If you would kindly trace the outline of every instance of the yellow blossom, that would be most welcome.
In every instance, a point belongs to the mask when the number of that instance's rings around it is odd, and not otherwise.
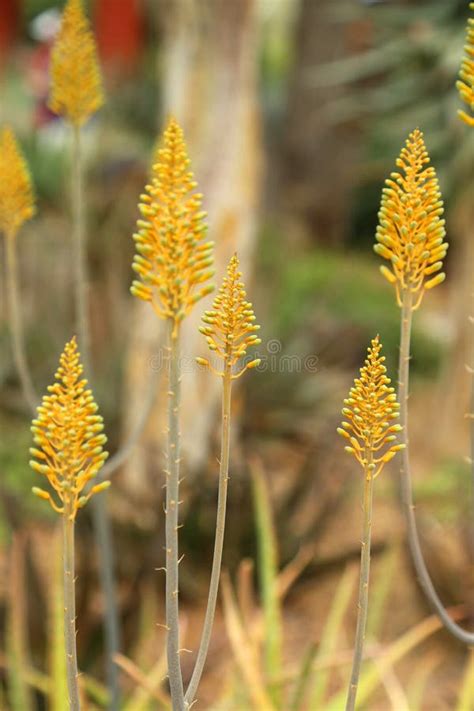
[[[461,99],[467,106],[468,112],[461,110],[457,111],[460,117],[469,126],[474,127],[474,17],[470,17],[468,21],[466,42],[465,49],[465,56],[463,60],[459,74],[459,79],[456,84]],[[470,2],[470,7],[474,12],[474,2]]]
[[[384,277],[395,286],[398,304],[402,305],[402,293],[406,290],[411,291],[412,308],[416,309],[420,305],[425,289],[431,289],[445,280],[445,274],[441,271],[448,247],[445,241],[445,222],[442,218],[444,210],[435,169],[429,165],[430,159],[420,130],[416,129],[409,136],[396,163],[400,171],[392,173],[383,190],[379,219],[376,235],[377,243],[374,248],[375,252],[388,261],[390,266],[382,266],[381,271]]]
[[[92,487],[89,491],[85,491],[85,486],[96,476],[108,455],[103,449],[106,439],[103,433],[103,421],[100,415],[91,390],[86,388],[87,380],[82,378],[83,368],[75,337],[66,346],[60,358],[60,364],[55,376],[57,381],[47,389],[50,394],[43,397],[42,403],[38,408],[38,415],[32,424],[35,447],[29,451],[34,458],[29,464],[34,470],[47,478],[54,492],[54,494],[36,487],[32,490],[37,496],[48,501],[55,511],[75,517],[78,509],[85,505],[90,497],[108,487],[111,482],[103,482]]]
[[[223,367],[221,371],[216,370],[207,359],[198,358],[197,362],[222,376],[228,371],[232,372],[239,363],[244,362],[243,366],[232,375],[233,379],[240,377],[247,369],[256,367],[260,364],[260,359],[254,359],[247,362],[244,361],[248,348],[260,344],[257,332],[260,328],[255,322],[256,318],[253,311],[252,303],[246,300],[246,293],[239,269],[239,261],[235,253],[228,264],[226,276],[213,303],[213,309],[205,312],[202,318],[205,325],[198,330],[205,336],[210,351],[223,360]]]
[[[64,10],[60,29],[53,46],[51,57],[51,84],[49,106],[53,112],[63,117],[76,127],[81,126],[104,104],[102,81],[97,56],[96,43],[83,7],[82,0],[68,0]]]
[[[202,195],[194,191],[197,185],[189,168],[190,163],[182,131],[176,120],[171,119],[164,133],[162,145],[157,152],[157,160],[152,169],[151,183],[146,187],[139,206],[142,216],[137,224],[138,230],[134,237],[137,253],[134,258],[133,268],[140,279],[133,282],[131,289],[132,294],[141,299],[150,302],[158,316],[173,321],[175,334],[178,325],[198,301],[213,290],[213,286],[206,283],[213,275],[213,243],[204,241],[206,230],[205,218],[207,214],[201,210]]]
[[[378,336],[371,342],[365,364],[360,370],[360,377],[355,380],[348,397],[344,402],[342,413],[345,419],[337,432],[348,441],[346,451],[353,455],[365,471],[367,478],[376,477],[381,471],[386,463],[390,461],[398,451],[404,448],[404,444],[396,444],[397,435],[403,427],[395,423],[399,415],[399,407],[394,388],[390,386],[391,380],[386,376],[385,357],[381,355],[382,346]]]
[[[24,223],[34,215],[35,211],[34,197],[29,169],[13,133],[10,128],[4,128],[0,133],[0,230],[9,235],[15,235]]]

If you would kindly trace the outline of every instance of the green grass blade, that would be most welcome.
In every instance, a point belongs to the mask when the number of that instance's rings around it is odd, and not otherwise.
[[[465,671],[458,701],[456,711],[472,711],[474,708],[474,649],[470,649],[468,653]]]
[[[11,546],[9,581],[8,588],[8,597],[6,643],[6,654],[8,661],[8,695],[10,706],[10,711],[32,711],[32,700],[31,691],[25,678],[26,672],[30,666],[27,653],[28,645],[27,629],[26,625],[27,617],[27,605],[24,595],[26,589],[24,575],[24,545],[18,536],[14,535]]]
[[[278,583],[278,555],[271,503],[264,473],[259,463],[254,461],[251,471],[251,475],[257,539],[259,584],[263,607],[264,625],[264,666],[269,686],[269,695],[276,707],[281,706],[281,690],[279,685],[282,669],[282,627],[281,610]]]
[[[50,711],[68,711],[68,699],[64,635],[64,611],[62,569],[62,539],[61,532],[59,528],[55,533],[52,545],[51,567],[52,573],[48,597],[49,601],[49,618],[48,622],[49,648],[49,705]]]
[[[331,656],[336,650],[342,624],[350,602],[351,600],[358,571],[358,565],[349,565],[342,575],[337,587],[336,593],[322,634],[316,658],[316,661],[320,660],[325,657]],[[322,704],[324,699],[328,684],[330,673],[330,667],[319,670],[313,688],[309,708],[314,709],[322,708]]]
[[[366,632],[366,639],[373,640],[379,637],[386,608],[390,593],[393,587],[394,574],[399,560],[400,552],[399,547],[395,545],[387,552],[377,564],[376,574],[372,576],[370,599]]]
[[[276,711],[276,708],[268,692],[260,667],[259,649],[250,637],[243,625],[228,575],[224,574],[222,580],[222,590],[224,619],[228,637],[236,664],[243,681],[240,686],[241,690],[248,695],[248,703],[240,708],[251,708],[260,711]]]
[[[379,656],[377,664],[371,663],[361,676],[358,689],[357,708],[361,708],[368,700],[382,682],[381,677],[384,671],[389,669],[442,627],[442,623],[434,614],[412,628],[387,647],[383,653]],[[325,704],[324,711],[339,711],[344,707],[346,696],[345,688]]]
[[[310,679],[313,665],[317,652],[317,645],[313,643],[310,645],[305,654],[302,661],[300,671],[297,678],[290,703],[289,708],[290,711],[299,711],[299,709],[303,707],[303,703],[308,683]]]
[[[166,654],[164,652],[146,676],[141,674],[134,664],[121,655],[119,657],[118,664],[119,668],[129,671],[130,677],[133,673],[138,688],[136,688],[124,707],[124,711],[149,711],[150,708],[171,711],[171,703],[167,696],[166,692],[161,690],[162,682],[166,675]]]
[[[439,653],[426,653],[416,669],[412,674],[407,689],[407,696],[410,701],[410,711],[423,711],[424,705],[424,695],[429,683],[430,677],[438,665],[442,664]]]

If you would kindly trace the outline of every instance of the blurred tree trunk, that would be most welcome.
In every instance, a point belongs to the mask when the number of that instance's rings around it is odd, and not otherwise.
[[[301,0],[299,16],[297,21],[294,62],[290,78],[288,109],[285,125],[285,141],[281,170],[281,192],[283,211],[292,224],[291,232],[308,240],[331,244],[342,244],[346,235],[351,210],[350,197],[355,171],[357,136],[357,127],[342,123],[335,117],[331,117],[327,110],[328,103],[335,100],[348,86],[339,87],[327,86],[321,78],[321,68],[326,63],[343,58],[349,51],[353,53],[365,45],[368,28],[362,23],[343,23],[335,18],[335,4],[333,0]]]
[[[162,66],[163,112],[160,116],[160,132],[167,114],[174,114],[184,128],[194,172],[208,212],[209,236],[216,244],[216,284],[220,284],[228,259],[237,249],[244,271],[248,275],[254,246],[261,177],[261,149],[260,118],[257,103],[257,25],[255,0],[206,0],[161,0],[155,5],[164,39],[159,58]],[[157,401],[145,433],[125,468],[123,481],[133,500],[141,502],[139,521],[144,522],[144,503],[151,516],[156,516],[156,499],[161,494],[156,474],[161,470],[166,407],[164,383],[165,369],[163,345],[164,328],[147,304],[136,303],[126,373],[126,434],[137,420],[149,382],[152,366],[160,369]],[[204,304],[200,302],[183,326],[182,436],[186,475],[192,475],[205,461],[219,406],[221,385],[217,377],[196,371],[194,357],[205,353],[207,345],[197,329],[203,309],[209,308],[212,296]]]

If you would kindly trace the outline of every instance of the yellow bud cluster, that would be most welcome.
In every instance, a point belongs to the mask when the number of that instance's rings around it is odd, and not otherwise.
[[[465,56],[463,60],[459,74],[460,79],[457,81],[456,86],[459,92],[461,100],[468,106],[469,113],[460,109],[458,113],[461,119],[469,126],[474,127],[474,16],[468,19],[467,35],[465,49]],[[474,12],[474,2],[470,2],[470,7]]]
[[[75,337],[66,346],[60,358],[60,364],[55,376],[57,382],[48,388],[49,394],[44,397],[38,409],[37,419],[33,420],[32,429],[35,447],[29,450],[34,459],[29,464],[37,472],[45,476],[55,492],[55,496],[47,491],[34,487],[33,492],[39,497],[48,501],[56,512],[75,518],[78,509],[83,507],[92,495],[104,490],[111,484],[107,481],[94,486],[87,492],[83,491],[87,484],[96,476],[108,455],[103,449],[106,439],[103,433],[103,421],[90,389],[86,389],[87,380],[81,378],[83,371]]]
[[[53,112],[63,117],[76,127],[83,125],[104,103],[103,89],[97,55],[96,43],[83,7],[82,0],[68,0],[63,15],[60,28],[51,53],[51,84],[49,106]]]
[[[234,372],[234,368],[246,357],[248,347],[259,345],[262,341],[258,338],[257,331],[261,328],[256,324],[252,304],[246,300],[246,293],[239,269],[239,261],[236,254],[231,259],[227,268],[227,274],[214,301],[212,310],[205,311],[202,320],[205,324],[199,330],[205,336],[209,349],[223,360],[223,367],[221,371],[215,369],[207,359],[198,358],[197,362],[201,365],[207,367],[220,376],[230,373],[233,379],[239,378],[247,369],[258,367],[260,359],[250,360]]]
[[[379,215],[379,223],[376,234],[377,243],[374,248],[377,254],[390,262],[390,267],[382,266],[381,271],[384,277],[395,286],[398,304],[402,302],[401,294],[406,290],[411,292],[412,308],[416,309],[420,304],[426,289],[431,289],[445,280],[445,274],[441,271],[448,247],[445,241],[445,222],[442,218],[444,209],[435,169],[428,165],[430,161],[424,142],[422,133],[416,128],[409,137],[396,163],[401,172],[393,172],[384,187]]]
[[[162,147],[158,149],[156,162],[152,169],[151,184],[147,185],[139,206],[142,216],[137,224],[138,230],[134,237],[137,253],[134,258],[133,267],[140,279],[133,282],[131,289],[133,295],[152,304],[155,311],[161,318],[170,319],[174,322],[175,332],[179,324],[197,302],[212,291],[214,287],[207,283],[213,275],[213,243],[203,241],[207,227],[204,221],[207,214],[201,210],[202,195],[194,191],[197,185],[189,168],[190,164],[182,130],[175,120],[171,119],[164,133]]]
[[[367,478],[376,477],[397,452],[404,448],[404,444],[396,444],[397,435],[403,428],[394,422],[399,417],[399,407],[394,388],[390,386],[390,379],[386,376],[385,357],[381,356],[382,346],[378,336],[371,342],[365,364],[360,370],[360,377],[355,380],[348,397],[344,402],[342,427],[338,428],[338,433],[348,441],[346,451],[353,455],[364,469]]]
[[[35,212],[34,198],[30,173],[26,162],[19,147],[12,130],[4,127],[0,134],[0,230],[7,235],[14,236],[25,222],[31,218]]]

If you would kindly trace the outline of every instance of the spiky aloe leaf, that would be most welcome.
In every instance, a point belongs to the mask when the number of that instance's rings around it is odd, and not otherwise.
[[[336,592],[322,634],[315,661],[316,663],[320,660],[331,655],[335,652],[340,636],[341,629],[352,595],[357,574],[357,568],[353,566],[347,566],[337,586]],[[331,668],[327,667],[322,669],[317,673],[311,696],[310,707],[315,709],[323,707],[323,703],[329,679],[330,669]]]

